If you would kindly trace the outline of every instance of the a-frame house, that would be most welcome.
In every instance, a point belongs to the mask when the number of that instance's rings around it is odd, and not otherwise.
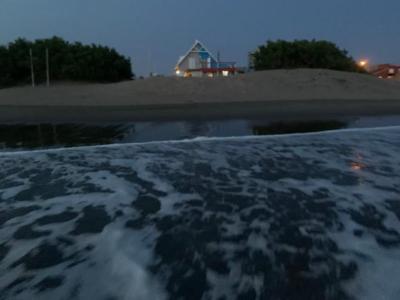
[[[194,44],[185,55],[180,58],[175,68],[176,75],[183,77],[201,77],[205,76],[212,77],[218,75],[224,76],[228,76],[236,73],[235,63],[220,62],[201,42],[197,40]]]

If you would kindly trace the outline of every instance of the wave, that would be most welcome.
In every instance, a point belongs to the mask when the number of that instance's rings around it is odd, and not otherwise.
[[[400,126],[384,126],[382,127],[360,128],[347,128],[343,129],[327,130],[319,132],[298,133],[256,136],[252,135],[244,136],[222,137],[197,137],[188,139],[157,141],[144,142],[126,143],[118,143],[99,145],[55,148],[48,149],[13,151],[0,151],[0,156],[14,155],[34,153],[47,153],[63,151],[85,150],[99,148],[108,148],[129,147],[137,145],[172,144],[219,141],[239,141],[271,139],[275,139],[295,137],[328,135],[335,134],[357,132],[365,133],[365,132],[388,131],[396,130],[400,129]]]
[[[203,138],[181,141],[82,147],[70,149],[4,153],[0,154],[0,262],[0,299],[127,299],[328,299],[397,299],[400,292],[398,282],[400,266],[400,127],[393,127],[267,137]]]

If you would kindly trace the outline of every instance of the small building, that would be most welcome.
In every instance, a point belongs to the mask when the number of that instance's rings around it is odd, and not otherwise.
[[[383,64],[375,67],[370,71],[371,74],[379,78],[386,79],[393,79],[400,80],[400,65],[387,64]]]
[[[185,55],[180,58],[175,68],[175,74],[180,77],[207,77],[222,76],[226,77],[237,73],[236,62],[222,62],[217,58],[199,41],[195,41],[194,45],[193,45]]]

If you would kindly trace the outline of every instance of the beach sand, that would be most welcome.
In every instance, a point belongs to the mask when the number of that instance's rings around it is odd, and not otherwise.
[[[298,69],[300,70],[276,70],[250,73],[229,78],[186,78],[163,77],[109,84],[58,84],[49,88],[44,87],[32,88],[27,86],[0,90],[0,121],[4,122],[25,121],[29,122],[56,121],[64,122],[91,121],[120,121],[180,119],[275,117],[280,118],[325,117],[337,115],[361,115],[400,114],[400,82],[377,79],[369,75],[323,70]]]

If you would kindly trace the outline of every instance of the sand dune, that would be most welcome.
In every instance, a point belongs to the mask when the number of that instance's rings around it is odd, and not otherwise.
[[[0,122],[121,122],[167,120],[251,119],[291,119],[308,118],[331,119],[338,116],[385,115],[400,114],[400,82],[381,80],[368,75],[324,70],[282,70],[251,73],[230,78],[195,78],[187,79],[170,77],[141,80],[111,84],[58,84],[50,88],[42,87],[35,88],[23,87],[0,90]]]
[[[302,69],[298,70],[283,70],[256,72],[229,78],[196,78],[186,79],[170,77],[156,78],[111,84],[58,85],[50,88],[40,87],[33,89],[29,87],[23,87],[0,90],[0,105],[59,106],[124,106],[208,103],[244,102],[287,100],[400,100],[400,82],[382,80],[366,75],[325,70],[315,70]]]

